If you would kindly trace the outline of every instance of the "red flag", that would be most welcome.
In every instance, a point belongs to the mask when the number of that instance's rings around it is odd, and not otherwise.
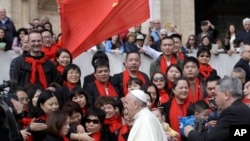
[[[74,58],[91,47],[116,34],[135,25],[139,24],[143,22],[149,18],[149,0],[59,0],[61,20],[63,47],[64,47],[70,50]]]

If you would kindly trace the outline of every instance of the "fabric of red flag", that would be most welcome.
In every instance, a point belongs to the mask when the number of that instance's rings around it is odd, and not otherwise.
[[[74,58],[93,46],[120,32],[130,28],[135,25],[139,24],[146,21],[149,17],[149,0],[59,0],[60,13],[61,19],[62,36],[62,40],[63,47],[69,49],[72,54]]]

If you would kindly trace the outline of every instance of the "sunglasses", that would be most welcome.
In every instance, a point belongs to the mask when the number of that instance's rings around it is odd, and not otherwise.
[[[165,77],[157,77],[153,78],[153,81],[156,82],[160,81],[161,82],[165,81]]]
[[[97,119],[92,119],[94,120],[90,119],[86,119],[86,123],[91,123],[92,122],[94,124],[99,124],[101,122]]]

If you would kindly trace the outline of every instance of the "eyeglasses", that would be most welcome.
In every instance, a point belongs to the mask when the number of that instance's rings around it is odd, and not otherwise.
[[[29,98],[21,98],[17,100],[20,102],[25,102],[23,101],[28,102],[29,102]]]
[[[158,81],[162,82],[165,81],[165,77],[154,77],[153,80],[154,82],[158,82]]]
[[[86,119],[86,123],[90,124],[92,122],[94,124],[99,124],[101,122],[97,119]]]
[[[210,56],[206,55],[201,55],[198,57],[203,57],[210,58]]]

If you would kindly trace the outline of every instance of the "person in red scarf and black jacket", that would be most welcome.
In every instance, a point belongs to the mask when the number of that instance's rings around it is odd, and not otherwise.
[[[105,118],[106,114],[104,113],[106,112],[101,109],[96,107],[92,107],[87,111],[85,123],[86,132],[92,133],[90,135],[94,140],[95,141],[117,141],[113,137],[109,130],[110,129],[106,127],[108,126],[104,126]]]
[[[204,47],[203,47],[199,49],[197,53],[197,58],[199,62],[200,66],[199,67],[200,76],[203,77],[204,81],[205,80],[209,77],[217,76],[217,72],[214,68],[213,69],[211,65],[209,65],[209,62],[211,58],[211,55],[210,50]]]
[[[96,78],[96,80],[95,81],[88,84],[86,90],[87,95],[89,104],[93,106],[95,102],[96,99],[100,96],[109,96],[117,98],[120,98],[121,96],[117,91],[115,87],[111,84],[110,79],[110,72],[109,63],[107,60],[99,59],[95,62],[94,66],[94,70],[95,70],[94,74]]]
[[[54,60],[57,50],[61,48],[55,43],[54,43],[53,39],[53,35],[50,30],[44,29],[46,30],[44,30],[41,32],[43,40],[42,52],[44,52],[46,58],[52,61]]]
[[[198,60],[194,57],[190,56],[185,59],[183,63],[183,77],[187,79],[189,82],[189,93],[188,98],[190,101],[190,102],[194,103],[205,98],[207,96],[206,91],[206,83],[204,79],[199,74],[199,64]]]
[[[130,78],[138,78],[142,80],[143,84],[151,82],[149,81],[149,77],[143,72],[139,71],[140,63],[141,65],[140,54],[137,52],[129,52],[128,54],[127,52],[125,59],[124,64],[126,68],[126,70],[120,73],[114,75],[111,81],[112,81],[112,83],[118,90],[120,95],[125,97],[128,92],[127,83]]]
[[[122,115],[116,111],[120,111],[118,109],[117,102],[113,97],[107,96],[101,96],[99,97],[98,97],[95,103],[95,106],[100,108],[105,111],[106,115],[103,126],[107,127],[112,135],[112,136],[114,139],[117,138],[119,131],[122,126]]]
[[[159,72],[159,71],[165,74],[168,67],[169,66],[172,64],[177,64],[181,69],[183,61],[174,53],[174,39],[171,37],[164,37],[161,41],[161,47],[162,53],[158,58],[158,59],[151,63],[150,68],[150,76],[152,76],[155,72]]]
[[[12,60],[10,67],[10,79],[15,80],[17,80],[19,86],[25,86],[25,84],[29,83],[34,84],[38,84],[42,86],[45,90],[49,84],[58,80],[58,73],[55,66],[50,60],[46,59],[45,55],[44,54],[41,50],[42,44],[42,36],[40,32],[36,31],[33,31],[29,33],[29,40],[30,52],[25,53],[22,55]]]
[[[108,54],[104,54],[106,53],[102,51],[97,51],[93,56],[91,62],[91,63],[94,68],[94,66],[97,60],[107,60],[105,61],[109,62],[109,59],[107,55]],[[86,89],[88,84],[94,81],[95,81],[96,77],[95,79],[95,74],[94,72],[90,74],[85,76],[83,82],[83,88]]]
[[[80,86],[81,81],[80,83],[81,72],[80,68],[75,64],[70,64],[66,66],[63,73],[63,87],[58,90],[57,91],[57,95],[60,105],[64,104],[66,101],[70,100],[70,94],[71,90],[77,86]]]

